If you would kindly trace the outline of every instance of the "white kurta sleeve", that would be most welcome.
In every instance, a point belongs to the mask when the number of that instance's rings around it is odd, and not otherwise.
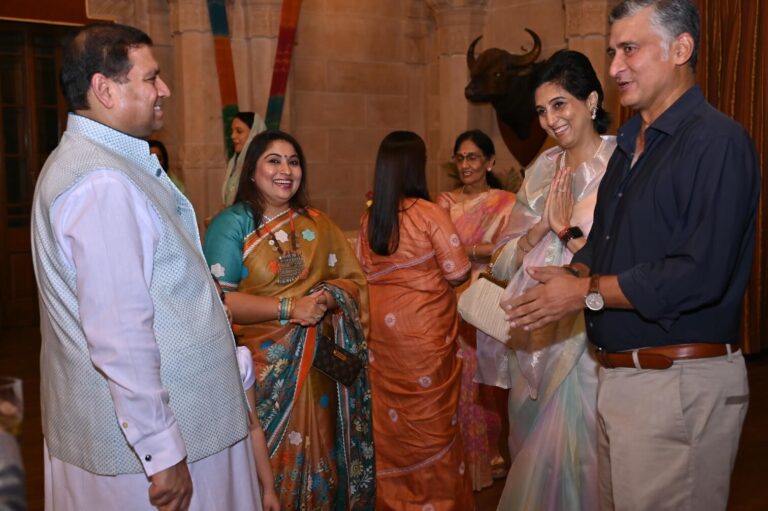
[[[62,258],[77,271],[77,296],[81,321],[93,365],[107,378],[118,421],[129,443],[137,453],[148,477],[179,462],[186,457],[186,449],[173,412],[168,405],[169,396],[160,379],[160,356],[153,329],[154,309],[149,290],[153,268],[153,255],[160,237],[160,219],[152,206],[134,184],[120,172],[105,170],[91,173],[58,198],[51,209],[51,221]]]

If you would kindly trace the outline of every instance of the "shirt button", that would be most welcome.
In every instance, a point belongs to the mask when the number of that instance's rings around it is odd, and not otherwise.
[[[624,195],[622,194],[624,193],[620,192],[617,194],[618,198],[620,198]]]
[[[606,235],[605,238],[606,240],[610,240],[610,235]]]
[[[160,177],[162,173],[162,169],[157,169],[155,173],[157,177]]]
[[[127,422],[123,422],[122,425],[122,426],[124,429],[128,428],[128,424]]]
[[[145,459],[146,462],[150,462],[152,460],[152,456],[149,454],[147,454],[144,459]]]
[[[592,321],[591,321],[588,323],[590,328],[594,327],[594,325]]]

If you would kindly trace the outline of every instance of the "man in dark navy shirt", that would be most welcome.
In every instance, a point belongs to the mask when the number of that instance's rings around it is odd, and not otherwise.
[[[748,399],[745,365],[737,345],[741,302],[751,269],[760,176],[754,147],[743,128],[708,104],[694,81],[700,21],[692,0],[624,0],[611,12],[610,73],[618,85],[621,103],[638,111],[619,131],[618,144],[599,189],[593,224],[586,246],[576,254],[570,268],[535,268],[530,273],[543,284],[504,304],[513,326],[532,330],[586,306],[587,331],[601,366],[597,405],[601,427],[599,459],[601,509],[633,510],[726,509],[729,482]]]

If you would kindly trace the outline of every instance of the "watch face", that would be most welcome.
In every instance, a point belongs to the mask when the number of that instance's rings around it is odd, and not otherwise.
[[[601,311],[604,307],[604,301],[603,296],[599,293],[594,293],[594,292],[587,295],[585,299],[585,303],[588,308],[593,311]]]

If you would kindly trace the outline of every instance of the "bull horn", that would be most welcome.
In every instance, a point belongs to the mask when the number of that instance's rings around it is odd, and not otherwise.
[[[467,51],[467,64],[470,69],[472,69],[476,61],[475,51],[475,47],[478,42],[483,36],[478,36],[470,45]]]
[[[524,29],[531,35],[533,42],[533,48],[528,53],[521,55],[513,55],[515,65],[522,67],[532,64],[539,57],[541,50],[541,41],[538,35],[533,31],[527,28]]]

